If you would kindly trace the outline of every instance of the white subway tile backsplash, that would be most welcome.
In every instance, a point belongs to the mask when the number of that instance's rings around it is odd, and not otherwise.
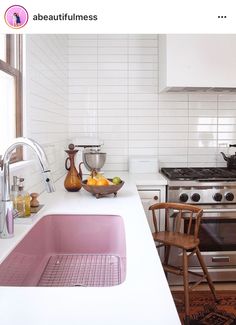
[[[183,132],[188,133],[189,128],[188,124],[183,125],[183,124],[178,125],[172,124],[163,124],[159,123],[158,129],[159,127],[159,132],[160,136],[162,133],[164,137],[166,133],[170,133],[174,135],[180,132],[181,133]]]
[[[86,48],[89,47],[96,47],[97,45],[97,39],[93,39],[87,38],[88,39],[75,38],[77,39],[70,38],[70,46],[71,48],[76,47],[83,47],[81,48],[86,47]]]
[[[86,64],[89,62],[93,63],[97,63],[97,54],[91,54],[85,55],[81,54],[77,54],[77,55],[70,56],[69,67],[70,69],[72,66],[72,64],[77,63],[82,63],[82,62]]]
[[[218,136],[218,140],[230,140],[232,143],[232,141],[236,141],[235,138],[236,140],[236,133],[224,132],[220,132]]]
[[[121,118],[125,118],[127,115],[127,109],[100,109],[99,112],[99,116],[100,118],[105,117],[103,118],[107,117],[115,119],[118,117]]]
[[[185,139],[178,140],[174,139],[168,140],[161,140],[160,138],[159,143],[159,148],[165,147],[163,148],[165,148],[188,147],[188,141],[187,139],[183,140]]]
[[[69,61],[71,57],[73,61],[77,55],[97,55],[98,51],[97,47],[86,47],[88,46],[83,47],[79,47],[71,46],[71,41],[69,41]],[[74,59],[73,58],[74,56]]]
[[[188,115],[188,110],[186,109],[169,109],[165,108],[167,109],[159,109],[159,116],[162,117],[169,117],[167,116],[171,117],[175,116],[176,117],[187,117]]]
[[[78,101],[78,102],[82,101],[83,102],[87,101],[89,102],[93,101],[97,102],[97,100],[98,94],[96,93],[70,93],[69,96],[69,100],[73,102],[74,101]]]
[[[154,77],[152,78],[146,78],[138,79],[130,77],[130,75],[129,74],[129,79],[127,81],[128,85],[131,86],[151,86],[155,87],[157,92],[158,92],[158,79]]]
[[[204,101],[202,102],[209,101],[217,101],[217,95],[215,94],[200,94],[202,93],[192,94],[190,92],[189,97],[189,101],[192,102],[199,102]]]
[[[156,122],[156,123],[158,122],[157,118],[153,117],[149,117],[143,116],[142,117],[138,116],[130,116],[129,119],[129,125],[143,125],[148,128],[149,126],[150,125],[151,125]]]
[[[218,119],[218,123],[221,124],[226,124],[224,125],[228,124],[232,124],[235,125],[236,123],[236,117],[219,117]]]
[[[207,139],[191,140],[191,138],[188,142],[188,146],[189,148],[194,147],[206,147],[208,148],[213,147],[217,147],[217,141],[210,138],[211,139]]]
[[[186,94],[176,93],[172,94],[174,93],[161,93],[159,94],[160,106],[162,101],[173,101],[175,102],[184,101],[188,102],[188,95]]]
[[[128,44],[128,40],[126,36],[124,39],[117,38],[115,39],[114,40],[112,36],[110,39],[98,39],[97,44],[99,49],[100,48],[104,48],[102,47],[108,48],[106,47],[122,48],[126,48]]]
[[[189,117],[189,124],[197,125],[206,124],[204,125],[208,124],[207,125],[217,124],[217,117],[208,117],[200,116],[198,117]]]
[[[111,125],[116,126],[123,125],[127,123],[127,118],[125,117],[117,117],[117,115],[114,119],[114,117],[104,117],[98,116],[98,124],[101,125]]]
[[[118,129],[120,133],[127,132],[128,132],[128,124],[123,124],[116,126],[116,129],[113,124],[99,124],[98,127],[99,134],[101,133],[108,132],[113,133],[114,129],[115,129],[115,133]],[[126,145],[126,143],[123,144]]]
[[[174,140],[188,139],[188,132],[177,132],[179,133],[171,132],[164,132],[166,133],[159,132],[159,139],[162,140],[169,140],[176,139]]]
[[[69,65],[69,71],[74,71],[78,73],[79,73],[80,70],[85,70],[87,71],[92,70],[96,70],[98,67],[98,63],[96,62],[70,62]]]
[[[139,79],[150,78],[148,79],[153,78],[157,78],[158,76],[158,71],[156,70],[129,70],[128,72],[128,76],[131,78],[137,78]]]
[[[220,117],[236,117],[236,106],[235,109],[223,109],[223,110],[221,109],[219,110],[218,115]]]
[[[127,70],[116,70],[112,69],[114,70],[98,70],[97,74],[99,79],[111,78],[116,79],[123,78],[121,79],[127,78],[128,74]]]
[[[86,70],[75,71],[77,70],[72,70],[69,72],[70,78],[74,79],[78,79],[78,76],[84,79],[85,78],[90,78],[92,79],[97,78],[98,74],[98,71],[96,70],[88,70],[84,69]]]
[[[226,94],[220,94],[218,95],[219,101],[219,102],[224,101],[230,101],[228,102],[235,101],[236,103],[236,94],[230,94],[224,93]]]
[[[190,103],[183,101],[163,101],[161,100],[162,96],[160,93],[159,97],[160,101],[159,104],[159,108],[160,110],[173,109],[177,110],[178,109],[188,109],[188,104]]]
[[[97,109],[98,103],[94,101],[95,102],[89,101],[73,101],[69,100],[69,105],[68,103],[69,111],[79,109],[90,110],[90,109],[94,110],[92,109]]]
[[[156,122],[157,121],[153,121],[153,124],[148,125],[142,124],[129,124],[128,129],[130,133],[134,133],[132,132],[139,133],[149,133],[158,132],[158,126]]]
[[[158,56],[148,55],[136,53],[137,54],[130,55],[129,53],[129,62],[140,63],[157,63],[158,61]]]
[[[157,40],[155,39],[146,39],[142,38],[144,39],[129,39],[129,47],[144,48],[142,47],[149,48],[153,48],[151,49],[157,48]]]
[[[190,131],[188,135],[188,138],[192,140],[196,140],[199,139],[203,140],[212,139],[217,140],[218,136],[217,132],[194,132]]]
[[[225,132],[236,132],[236,125],[218,125],[218,130],[219,134]]]
[[[174,167],[179,166],[214,166],[222,164],[222,158],[217,150],[220,143],[236,141],[236,96],[231,94],[187,93],[158,93],[159,63],[158,50],[158,35],[144,35],[108,34],[106,35],[70,35],[68,41],[69,46],[68,51],[69,76],[68,80],[69,104],[69,135],[83,136],[88,135],[98,136],[105,141],[104,150],[108,153],[106,165],[106,170],[128,170],[128,155],[156,155],[159,160],[160,166]],[[56,109],[56,104],[52,104],[50,111],[45,113],[45,119],[50,118]],[[43,108],[47,102],[41,101],[37,105],[37,109]],[[40,91],[46,96],[50,95],[41,86]],[[52,85],[55,77],[53,72],[49,79]],[[56,90],[60,94],[61,82]],[[59,100],[53,99],[61,107]],[[56,121],[60,122],[60,114]],[[33,52],[37,56],[37,50]]]
[[[148,109],[144,108],[143,109],[139,108],[140,109],[129,109],[128,111],[128,115],[131,117],[135,117],[133,116],[140,117],[156,117],[158,113],[157,110]]]
[[[173,119],[173,116],[166,116],[164,117],[160,116],[159,119],[159,123],[163,125],[163,124],[167,124],[171,125],[172,124],[174,125],[179,124],[184,125],[188,124],[188,117],[183,117],[175,116]]]
[[[97,49],[97,53],[100,55],[127,55],[128,53],[128,48],[126,47],[114,47],[109,46],[105,47],[98,47]]]
[[[118,93],[120,94],[112,93],[109,94],[108,92],[107,94],[103,93],[99,93],[98,96],[98,100],[101,101],[110,101],[108,102],[112,101],[117,102],[115,101],[123,102],[127,102],[128,96],[128,94],[126,93]]]
[[[100,94],[107,94],[111,93],[115,94],[116,93],[120,93],[118,94],[125,93],[126,95],[127,91],[127,85],[98,85],[96,91]]]
[[[217,109],[217,102],[216,100],[214,101],[189,101],[189,108],[193,110],[210,110],[212,109],[215,110]]]
[[[130,101],[129,99],[129,109],[151,109],[155,110],[156,109],[157,111],[158,102],[156,101],[146,101],[148,102],[142,101]]]
[[[205,117],[216,117],[217,115],[217,110],[215,109],[189,109],[189,116],[192,117],[196,117],[200,118]]]
[[[99,100],[99,102],[97,104],[98,109],[101,110],[105,109],[114,110],[112,109],[117,110],[122,110],[127,108],[128,106],[128,102],[126,101],[121,101],[123,102],[118,101],[114,102],[116,101],[103,101]]]
[[[139,55],[150,55],[157,56],[158,54],[158,48],[156,47],[129,47],[128,51],[129,55],[136,55],[134,54],[139,53]]]
[[[181,147],[171,148],[171,149],[166,147],[162,147],[160,148],[159,149],[159,155],[164,156],[183,156],[187,157],[187,153],[188,149],[187,147]]]
[[[143,156],[147,155],[148,156],[156,156],[158,151],[157,148],[148,148],[144,147],[142,148],[129,148],[129,155],[134,155]]]

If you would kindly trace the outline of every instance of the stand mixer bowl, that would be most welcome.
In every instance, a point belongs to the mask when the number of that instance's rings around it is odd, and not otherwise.
[[[95,150],[85,151],[84,149],[83,156],[83,161],[86,168],[90,171],[95,170],[99,172],[104,165],[106,160],[106,153],[100,152]]]

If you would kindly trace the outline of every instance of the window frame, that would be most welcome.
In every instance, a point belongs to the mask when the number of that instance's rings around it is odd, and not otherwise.
[[[0,70],[10,75],[14,78],[15,84],[15,110],[16,118],[15,131],[16,137],[22,136],[23,132],[23,105],[22,82],[22,35],[6,35],[6,61],[0,60]],[[23,160],[23,151],[22,147],[16,149],[16,151],[12,154],[11,158],[10,163],[18,162]],[[1,164],[1,156],[0,154],[0,166]]]

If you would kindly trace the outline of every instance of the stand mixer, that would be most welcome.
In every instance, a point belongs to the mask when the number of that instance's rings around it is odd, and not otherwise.
[[[71,149],[77,148],[81,148],[81,156],[80,154],[78,158],[77,156],[77,164],[75,165],[79,165],[81,171],[81,165],[82,165],[86,166],[83,169],[83,174],[89,174],[94,170],[100,172],[104,165],[106,160],[106,153],[102,152],[101,151],[101,147],[103,143],[100,142],[102,141],[97,141],[93,143],[95,144],[91,144],[87,142],[87,144],[70,144],[69,147]]]
[[[95,170],[99,172],[104,165],[106,160],[106,153],[102,152],[100,152],[100,148],[85,148],[82,153],[83,162],[86,168],[90,171]]]

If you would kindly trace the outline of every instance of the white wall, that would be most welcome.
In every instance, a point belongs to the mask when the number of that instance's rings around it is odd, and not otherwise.
[[[105,144],[104,149],[108,154],[105,167],[109,170],[128,170],[128,156],[145,154],[157,156],[161,166],[209,166],[226,165],[219,153],[222,149],[221,144],[236,142],[236,130],[235,126],[236,110],[236,96],[228,94],[158,94],[158,35],[69,35],[69,133],[71,137],[97,136],[104,140]]]

